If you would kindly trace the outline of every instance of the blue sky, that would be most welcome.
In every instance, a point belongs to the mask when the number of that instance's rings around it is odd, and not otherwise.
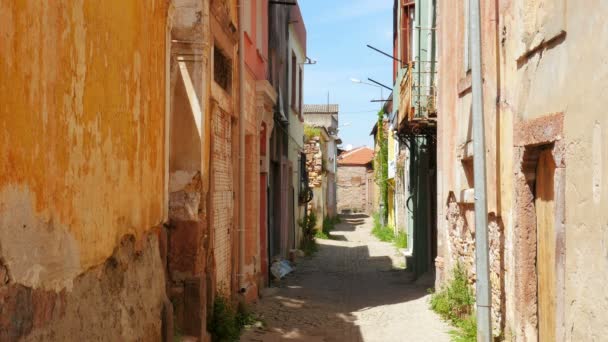
[[[317,61],[317,65],[307,65],[305,70],[304,101],[307,104],[327,103],[327,95],[329,91],[330,103],[338,103],[340,107],[340,135],[344,146],[351,144],[355,147],[364,145],[371,146],[373,142],[369,134],[376,119],[380,103],[369,101],[380,97],[380,89],[369,85],[352,83],[350,79],[356,78],[366,82],[368,77],[390,86],[392,85],[392,60],[366,47],[369,44],[392,54],[392,0],[299,0],[307,31],[307,56]],[[383,89],[384,97],[388,96],[389,90]]]

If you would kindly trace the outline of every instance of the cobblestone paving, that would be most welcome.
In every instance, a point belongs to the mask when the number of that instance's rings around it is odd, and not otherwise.
[[[334,240],[321,240],[319,252],[312,258],[299,258],[295,271],[284,279],[278,287],[265,290],[263,298],[253,308],[266,324],[266,328],[250,329],[243,334],[241,341],[251,342],[294,341],[363,341],[367,342],[418,341],[449,341],[449,327],[428,309],[427,286],[412,284],[407,273],[400,269],[403,265],[403,260],[391,244],[380,242],[371,235],[371,217],[351,215],[345,216],[332,234]]]

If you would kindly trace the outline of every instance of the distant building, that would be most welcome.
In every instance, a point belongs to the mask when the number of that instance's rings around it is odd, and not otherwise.
[[[314,206],[319,208],[316,214],[331,217],[337,216],[337,196],[336,187],[337,157],[337,145],[341,143],[338,133],[338,124],[339,106],[336,104],[324,104],[320,105],[316,104],[310,105],[303,106],[304,121],[309,130],[308,136],[304,135],[307,142],[307,164],[313,162],[310,158],[321,158],[314,161],[313,170],[309,177],[314,178],[320,176],[321,182],[318,187],[313,184],[319,183],[311,179],[311,186],[315,195],[313,199]],[[320,134],[310,134],[311,130],[318,129]],[[320,167],[320,171],[315,169]],[[321,188],[316,191],[315,188]]]
[[[355,212],[361,212],[369,214],[373,211],[373,199],[375,195],[374,191],[373,168],[374,150],[364,146],[347,151],[342,153],[338,158],[337,193],[337,209],[339,213]]]

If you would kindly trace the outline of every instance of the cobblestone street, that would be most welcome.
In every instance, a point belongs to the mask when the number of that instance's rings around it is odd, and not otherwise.
[[[342,216],[342,221],[332,233],[333,240],[319,240],[319,252],[313,258],[300,258],[293,273],[284,278],[279,287],[267,289],[254,309],[267,327],[246,331],[240,341],[367,341],[389,342],[394,341],[449,341],[449,326],[428,309],[428,284],[413,284],[402,269],[403,261],[392,244],[381,242],[371,235],[372,219],[363,215]]]

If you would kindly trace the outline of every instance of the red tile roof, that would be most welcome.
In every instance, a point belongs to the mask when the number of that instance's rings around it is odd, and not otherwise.
[[[367,147],[363,146],[343,153],[338,157],[338,165],[357,165],[364,166],[371,163],[374,157],[374,151]]]

